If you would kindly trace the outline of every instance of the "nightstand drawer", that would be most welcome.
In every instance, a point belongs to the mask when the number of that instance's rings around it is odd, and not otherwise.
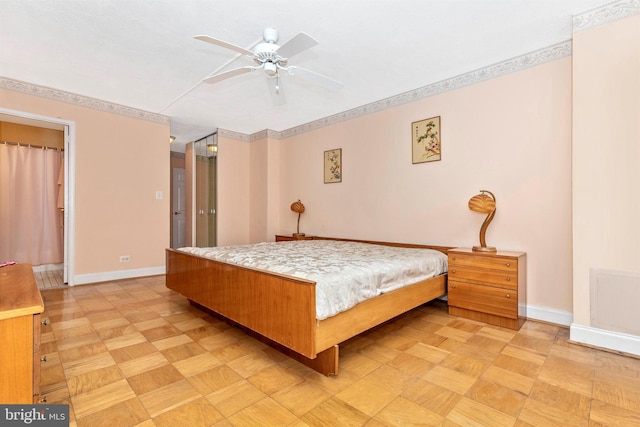
[[[512,272],[517,275],[518,267],[518,260],[503,257],[470,255],[457,253],[450,251],[449,256],[449,260],[450,266],[464,266],[485,269],[498,270]]]
[[[466,309],[514,319],[518,319],[518,293],[515,291],[455,281],[449,276],[448,294],[449,296],[448,301],[449,305]]]
[[[456,280],[481,284],[516,290],[518,289],[518,279],[517,272],[504,272],[469,268],[465,266],[454,265],[449,265],[449,270],[448,274],[449,280]]]

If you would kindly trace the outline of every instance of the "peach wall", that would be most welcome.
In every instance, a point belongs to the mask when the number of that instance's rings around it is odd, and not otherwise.
[[[275,228],[286,235],[295,229],[296,215],[289,211],[290,202],[300,198],[307,208],[301,219],[301,231],[310,234],[393,241],[458,246],[478,245],[478,233],[484,217],[467,209],[467,201],[481,189],[491,190],[497,196],[497,214],[487,233],[487,243],[500,249],[526,251],[528,255],[528,304],[568,312],[572,311],[571,188],[571,59],[566,58],[519,72],[309,132],[280,141],[280,214]],[[410,145],[411,122],[438,115],[442,118],[442,161],[412,165]],[[343,182],[334,184],[323,184],[323,151],[342,147],[343,163]]]
[[[250,172],[250,144],[225,137],[218,134],[217,181],[218,198],[217,203],[217,245],[221,246],[248,243],[250,239],[250,183],[253,179]]]
[[[249,242],[253,243],[263,241],[272,240],[274,235],[278,232],[277,226],[280,209],[279,182],[281,165],[280,160],[280,141],[267,138],[250,143],[250,191],[249,195],[250,205],[250,219]]]
[[[249,194],[250,206],[249,237],[249,242],[264,241],[262,237],[267,234],[269,217],[269,210],[268,206],[269,194],[268,170],[272,167],[267,160],[269,151],[269,142],[266,138],[259,141],[251,142],[250,147],[249,166],[251,171],[250,176]]]
[[[9,109],[72,121],[76,124],[75,147],[76,170],[75,181],[75,255],[75,275],[89,275],[114,271],[156,268],[164,266],[164,249],[169,245],[169,220],[167,214],[169,207],[169,126],[118,115],[6,90],[0,90],[0,106]],[[119,255],[130,255],[130,263],[119,263]],[[155,200],[156,191],[163,191],[163,200]]]
[[[574,324],[590,325],[590,269],[608,269],[636,274],[640,272],[640,201],[638,190],[640,179],[640,13],[618,21],[575,34],[573,45],[574,116],[573,120],[574,250]],[[637,325],[637,313],[633,313],[635,320]]]

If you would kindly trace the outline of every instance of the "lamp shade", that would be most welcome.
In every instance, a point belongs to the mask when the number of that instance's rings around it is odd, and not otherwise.
[[[299,200],[297,200],[297,201],[291,204],[291,210],[296,213],[300,214],[304,212],[305,211],[305,207],[303,203]]]

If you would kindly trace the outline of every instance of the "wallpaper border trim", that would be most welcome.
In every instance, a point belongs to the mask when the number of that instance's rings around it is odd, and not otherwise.
[[[565,57],[570,56],[572,52],[572,42],[569,40],[479,69],[447,79],[403,93],[368,104],[303,125],[279,132],[279,138],[286,138],[316,129],[380,111],[443,93],[488,80]]]
[[[6,89],[30,95],[42,97],[49,99],[79,106],[116,114],[154,122],[162,124],[170,124],[170,118],[167,116],[117,104],[72,93],[7,78],[0,77],[0,88]]]
[[[573,16],[573,32],[575,33],[602,25],[640,13],[640,0],[619,0],[577,15]]]

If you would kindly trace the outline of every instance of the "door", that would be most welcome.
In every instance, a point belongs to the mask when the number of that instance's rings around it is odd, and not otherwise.
[[[186,229],[185,214],[186,202],[185,198],[186,194],[185,189],[185,168],[173,168],[172,185],[173,196],[172,217],[173,225],[172,226],[173,231],[172,242],[172,248],[179,248],[185,246],[185,237]]]
[[[194,190],[195,202],[194,204],[195,214],[193,219],[195,224],[195,246],[200,247],[212,247],[216,246],[216,173],[217,168],[216,164],[217,154],[217,135],[214,133],[204,138],[194,142],[193,146],[194,152],[194,163],[195,167],[193,181],[195,185],[195,192]]]

